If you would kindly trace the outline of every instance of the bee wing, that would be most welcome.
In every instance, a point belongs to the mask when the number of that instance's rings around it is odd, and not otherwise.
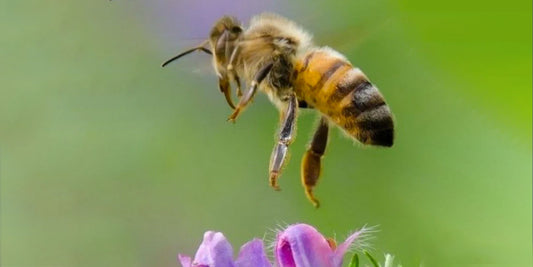
[[[209,59],[194,59],[191,55],[191,57],[182,60],[177,64],[172,64],[166,68],[176,68],[180,72],[187,74],[191,74],[195,76],[202,77],[209,76],[216,77],[217,75],[214,70]]]
[[[387,18],[389,19],[381,20],[379,22],[364,20],[366,21],[361,21],[356,24],[351,24],[332,27],[337,30],[332,31],[331,28],[320,30],[313,32],[315,45],[322,46],[326,45],[330,46],[337,50],[344,51],[356,50],[363,44],[371,40],[381,34],[382,31],[391,26],[394,22],[392,18]],[[261,39],[266,37],[257,37],[253,39],[248,39],[240,41],[243,44],[253,45],[262,43]],[[305,21],[311,20],[308,17]]]
[[[326,30],[315,32],[315,40],[317,44],[330,46],[339,51],[355,51],[365,43],[370,41],[378,36],[386,29],[390,27],[394,22],[393,18],[387,18],[376,23],[374,20],[370,21],[369,20],[361,21],[356,24],[342,25],[335,27],[336,31]]]
[[[211,64],[197,64],[200,65],[192,68],[191,69],[191,73],[195,74],[193,75],[203,76],[207,75],[215,77],[217,75],[214,70]]]

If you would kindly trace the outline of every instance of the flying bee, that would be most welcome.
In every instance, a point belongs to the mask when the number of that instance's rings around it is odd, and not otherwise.
[[[233,111],[228,120],[234,122],[253,98],[258,90],[263,91],[279,110],[281,123],[269,165],[269,183],[274,189],[279,190],[277,180],[280,175],[288,153],[288,149],[295,136],[295,124],[299,108],[317,109],[321,117],[301,164],[301,180],[307,197],[316,208],[320,205],[313,193],[321,172],[321,161],[326,149],[330,124],[342,129],[349,136],[364,144],[389,147],[393,145],[394,131],[393,116],[382,95],[360,69],[356,68],[340,53],[328,47],[320,47],[313,45],[311,35],[293,22],[278,15],[266,13],[252,18],[248,27],[244,28],[235,17],[225,16],[216,22],[210,33],[209,39],[198,46],[188,50],[166,61],[163,66],[178,58],[197,50],[212,54],[214,68],[219,78],[219,87]],[[235,107],[231,99],[231,85],[234,81],[239,101]],[[243,94],[241,92],[241,77],[250,88]]]

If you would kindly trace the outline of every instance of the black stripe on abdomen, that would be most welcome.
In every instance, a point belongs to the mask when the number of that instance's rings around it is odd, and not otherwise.
[[[357,87],[354,92],[352,96],[352,103],[359,111],[363,112],[370,109],[379,107],[386,104],[383,97],[379,92],[376,87],[375,87],[369,82],[364,82]]]
[[[299,72],[303,72],[307,70],[309,63],[312,57],[314,56],[315,52],[312,52],[308,54],[304,59],[303,67],[299,70]]]
[[[351,116],[358,117],[362,113],[368,110],[373,108],[377,108],[385,104],[384,99],[376,88],[368,81],[364,80],[364,81],[357,83],[353,83],[354,88],[353,88],[349,95],[350,99],[349,105],[348,105],[342,109],[342,114],[345,116]],[[342,96],[340,92],[338,97]]]
[[[350,93],[357,90],[360,86],[365,86],[365,83],[370,83],[365,79],[361,77],[354,77],[340,83],[336,85],[336,90],[331,95],[328,100],[329,103],[336,103],[340,101]]]
[[[356,123],[357,128],[363,131],[371,131],[383,129],[392,128],[393,126],[393,122],[391,113],[388,107],[384,103],[383,105],[373,108],[361,113],[357,118]]]
[[[357,138],[364,143],[383,146],[392,146],[394,135],[394,122],[389,108],[384,102],[382,105],[370,108],[360,114],[356,119],[355,126],[358,130]]]
[[[327,70],[327,71],[323,73],[320,79],[314,87],[315,90],[321,90],[325,83],[332,77],[334,73],[342,67],[347,65],[349,64],[344,61],[339,59],[340,60],[335,61]]]
[[[347,121],[346,128],[349,132],[356,133],[355,137],[363,143],[384,146],[390,146],[393,144],[394,128],[394,124],[391,112],[384,99],[377,89],[370,82],[363,82],[356,87],[351,94],[347,96],[351,98],[348,105],[342,109],[342,115],[353,119]]]

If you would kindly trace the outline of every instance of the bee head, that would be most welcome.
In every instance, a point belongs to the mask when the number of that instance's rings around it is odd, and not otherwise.
[[[210,33],[209,40],[210,45],[214,54],[218,61],[225,62],[229,60],[229,55],[235,46],[235,43],[240,36],[243,30],[240,22],[234,17],[228,16],[224,16],[215,23]]]
[[[240,22],[236,18],[228,16],[224,16],[216,22],[212,29],[208,40],[206,40],[199,45],[183,52],[171,58],[163,63],[162,66],[163,67],[176,60],[195,51],[202,51],[208,54],[214,54],[215,61],[219,61],[221,63],[226,63],[229,59],[229,54],[235,46],[235,43],[243,31]],[[204,47],[208,43],[210,44],[211,50]]]
[[[234,17],[228,16],[224,16],[215,23],[210,33],[210,42],[215,45],[219,42],[228,40],[229,41],[235,41],[240,35],[242,31],[241,23]]]

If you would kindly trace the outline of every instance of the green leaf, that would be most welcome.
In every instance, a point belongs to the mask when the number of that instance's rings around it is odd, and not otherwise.
[[[357,253],[354,253],[354,254],[350,262],[349,267],[359,267],[359,258]]]
[[[364,253],[369,259],[373,265],[375,267],[380,267],[378,263],[374,257],[370,255],[368,251],[364,251]]]

